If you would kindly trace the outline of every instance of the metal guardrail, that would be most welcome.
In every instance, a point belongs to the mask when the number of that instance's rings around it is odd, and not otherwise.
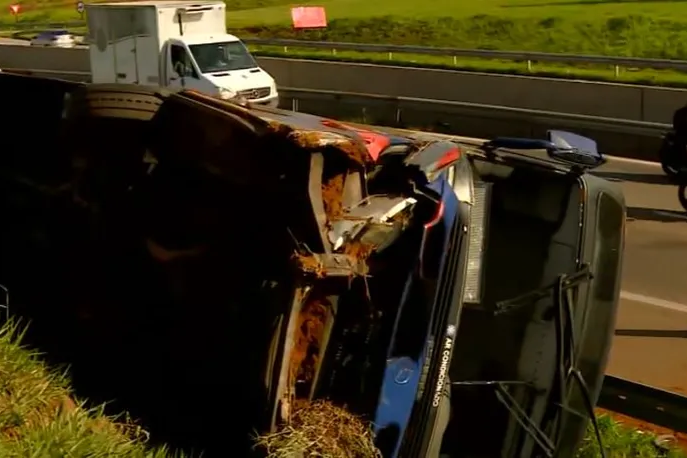
[[[343,42],[309,41],[286,39],[273,39],[241,38],[245,43],[255,45],[289,47],[309,49],[320,49],[331,50],[334,55],[336,51],[350,51],[388,54],[391,59],[394,54],[408,54],[476,58],[517,61],[580,64],[595,64],[619,67],[683,70],[687,70],[687,61],[667,59],[652,59],[642,58],[544,53],[540,52],[487,50],[433,47],[404,45],[370,44]]]
[[[598,402],[599,406],[613,412],[640,419],[647,422],[681,432],[687,432],[687,396],[666,391],[613,376],[605,375],[603,386]]]
[[[422,98],[356,93],[298,88],[279,87],[281,97],[292,99],[292,109],[299,112],[299,99],[318,100],[336,102],[344,101],[350,105],[368,106],[372,105],[392,107],[396,113],[396,121],[400,123],[405,109],[422,109],[467,115],[485,118],[511,120],[515,118],[521,121],[537,124],[565,123],[565,125],[572,128],[593,129],[629,135],[655,137],[660,135],[670,128],[669,124],[566,113],[455,101],[448,101]],[[76,72],[16,69],[3,69],[3,71],[40,76],[52,77],[83,81],[88,81],[90,76],[89,72]]]
[[[287,39],[266,39],[246,37],[242,38],[245,43],[253,45],[283,47],[286,51],[290,47],[295,48],[325,50],[330,50],[334,56],[337,51],[349,51],[387,54],[390,59],[396,54],[409,54],[453,57],[474,58],[498,60],[521,61],[529,63],[538,62],[574,64],[592,64],[614,66],[618,72],[619,67],[653,69],[666,69],[682,71],[687,71],[687,61],[683,60],[589,55],[562,54],[522,51],[506,51],[403,45],[354,43],[348,42],[310,41]],[[42,28],[68,27],[82,27],[87,24],[83,21],[73,21],[61,23],[20,23],[1,26],[0,30],[38,30]]]
[[[280,95],[294,99],[292,110],[299,111],[298,98],[306,96],[310,100],[317,99],[333,101],[344,101],[348,104],[359,105],[392,105],[396,111],[396,121],[401,122],[403,109],[423,109],[434,110],[446,113],[451,112],[487,118],[517,119],[524,122],[531,122],[537,124],[563,123],[571,127],[593,129],[630,135],[655,137],[660,135],[670,128],[669,124],[621,119],[529,109],[466,102],[438,100],[421,98],[354,93],[335,91],[279,87]]]

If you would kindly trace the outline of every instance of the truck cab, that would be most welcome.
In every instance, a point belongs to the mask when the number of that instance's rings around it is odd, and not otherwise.
[[[163,63],[165,70],[165,86],[174,89],[190,89],[209,94],[217,93],[219,97],[225,99],[238,96],[254,102],[275,105],[278,97],[274,80],[268,73],[261,69],[244,44],[235,36],[226,34],[212,37],[191,37],[185,40],[179,39],[171,39],[165,44]]]
[[[260,68],[248,49],[239,38],[226,32],[225,3],[215,1],[187,2],[142,1],[137,2],[102,3],[87,5],[92,82],[152,85],[159,85],[167,88],[195,90],[224,100],[239,98],[255,103],[273,106],[278,105],[278,93],[274,79],[267,72]]]

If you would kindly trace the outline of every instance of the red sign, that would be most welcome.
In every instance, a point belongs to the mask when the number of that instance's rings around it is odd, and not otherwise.
[[[297,7],[291,8],[291,12],[293,27],[297,29],[310,28],[323,28],[327,27],[325,8],[320,6],[309,6],[307,7]]]
[[[19,14],[21,6],[18,4],[10,4],[9,7],[11,14],[17,16],[15,15]]]

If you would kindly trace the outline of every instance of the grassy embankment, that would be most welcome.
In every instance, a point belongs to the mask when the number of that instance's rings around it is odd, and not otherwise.
[[[87,458],[163,458],[179,456],[164,448],[153,448],[146,445],[147,433],[125,417],[114,418],[105,415],[103,407],[89,408],[83,404],[75,402],[66,376],[47,368],[40,360],[37,354],[20,346],[21,328],[15,324],[6,324],[0,328],[0,457],[5,458]]]
[[[431,2],[418,2],[414,0],[327,0],[321,1],[307,0],[298,4],[313,3],[327,7],[329,28],[319,31],[293,31],[290,26],[289,5],[293,3],[285,0],[239,0],[228,3],[228,21],[231,29],[240,36],[276,37],[372,43],[415,44],[428,46],[509,50],[541,51],[545,52],[683,59],[687,57],[687,3],[679,1],[604,0],[481,0],[477,2],[457,2],[453,0],[438,0]],[[365,53],[320,51],[289,48],[287,54],[313,58],[381,62],[406,65],[429,66],[504,73],[530,74],[526,62],[495,61],[459,58],[455,62],[451,56],[394,55]],[[533,63],[531,73],[541,75],[687,87],[687,75],[681,72],[632,69],[621,69],[617,78],[613,68],[601,66],[562,65]],[[80,19],[71,0],[24,1],[20,22],[72,21]],[[7,11],[11,0],[0,0],[0,24],[12,24],[14,20]],[[280,54],[285,51],[280,48],[261,48],[260,53]]]

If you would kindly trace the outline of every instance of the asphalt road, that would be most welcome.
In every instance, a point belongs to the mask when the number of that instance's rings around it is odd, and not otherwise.
[[[599,171],[599,175],[615,180],[620,180],[627,200],[628,214],[620,312],[617,320],[616,333],[607,373],[687,395],[687,214],[678,204],[676,187],[668,182],[657,164],[640,163],[619,159],[613,160]]]

